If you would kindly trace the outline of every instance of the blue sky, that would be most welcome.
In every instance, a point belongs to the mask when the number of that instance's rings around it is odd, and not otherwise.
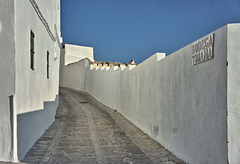
[[[143,61],[157,52],[164,52],[168,55],[207,34],[229,23],[240,23],[240,0],[61,0],[61,27],[64,43],[71,44],[94,47],[95,55],[95,60],[100,61],[116,61],[126,63],[133,59],[138,63]]]

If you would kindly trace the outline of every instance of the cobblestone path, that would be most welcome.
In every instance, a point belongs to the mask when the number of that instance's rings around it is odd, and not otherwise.
[[[150,138],[118,113],[98,102],[92,97],[86,93],[64,88],[60,88],[60,104],[57,111],[56,120],[52,125],[35,144],[27,154],[22,162],[25,163],[64,163],[101,164],[150,164],[154,163],[167,164],[178,164],[185,163],[177,158],[155,141]]]

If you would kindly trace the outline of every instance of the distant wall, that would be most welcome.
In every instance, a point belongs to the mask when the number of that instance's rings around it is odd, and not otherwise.
[[[89,64],[89,60],[93,61],[94,60],[93,53],[93,48],[91,47],[78,46],[74,45],[65,44],[64,48],[61,50],[60,79],[60,87],[68,87],[73,88],[79,90],[85,90],[85,69]]]
[[[12,98],[9,96],[13,96],[15,92],[15,18],[14,20],[15,14],[15,0],[0,0],[0,54],[1,58],[0,63],[0,116],[0,161],[6,161],[13,158],[12,153],[13,155],[12,148],[12,132],[13,128],[12,123],[13,109]]]
[[[75,45],[65,44],[63,49],[62,52],[61,59],[62,57],[61,67],[72,63],[77,62],[85,58],[89,58],[90,60],[94,60],[93,57],[93,48],[91,47],[79,46]]]
[[[61,67],[60,72],[60,87],[68,87],[79,90],[84,90],[85,86],[85,67],[89,65],[89,64],[88,60],[84,59],[83,59],[79,61],[79,62],[67,65],[65,67]]]
[[[116,69],[91,69],[90,67],[86,69],[86,91],[92,95],[101,102],[121,113],[125,117],[150,136],[156,140],[178,157],[191,164],[210,164],[214,163],[223,164],[227,164],[227,120],[226,116],[227,104],[227,68],[226,64],[227,58],[227,26],[226,26],[214,32],[215,36],[214,51],[214,59],[196,65],[192,65],[192,44],[189,45],[162,59],[162,54],[156,54],[134,68],[129,67]]]

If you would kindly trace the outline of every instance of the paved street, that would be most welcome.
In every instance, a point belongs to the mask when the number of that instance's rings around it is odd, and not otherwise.
[[[155,141],[150,138],[118,113],[98,102],[87,93],[72,90],[64,88],[60,88],[60,104],[56,116],[56,120],[52,125],[35,144],[27,154],[22,162],[27,163],[64,163],[103,164],[150,164],[154,163],[167,164],[184,163]]]

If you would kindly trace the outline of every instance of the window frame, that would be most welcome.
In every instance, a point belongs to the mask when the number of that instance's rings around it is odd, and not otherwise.
[[[30,68],[33,70],[35,70],[34,64],[35,50],[35,35],[33,31],[31,29],[30,34]]]
[[[50,55],[48,50],[47,53],[47,79],[49,79],[49,70],[50,64],[49,63],[49,59]]]

